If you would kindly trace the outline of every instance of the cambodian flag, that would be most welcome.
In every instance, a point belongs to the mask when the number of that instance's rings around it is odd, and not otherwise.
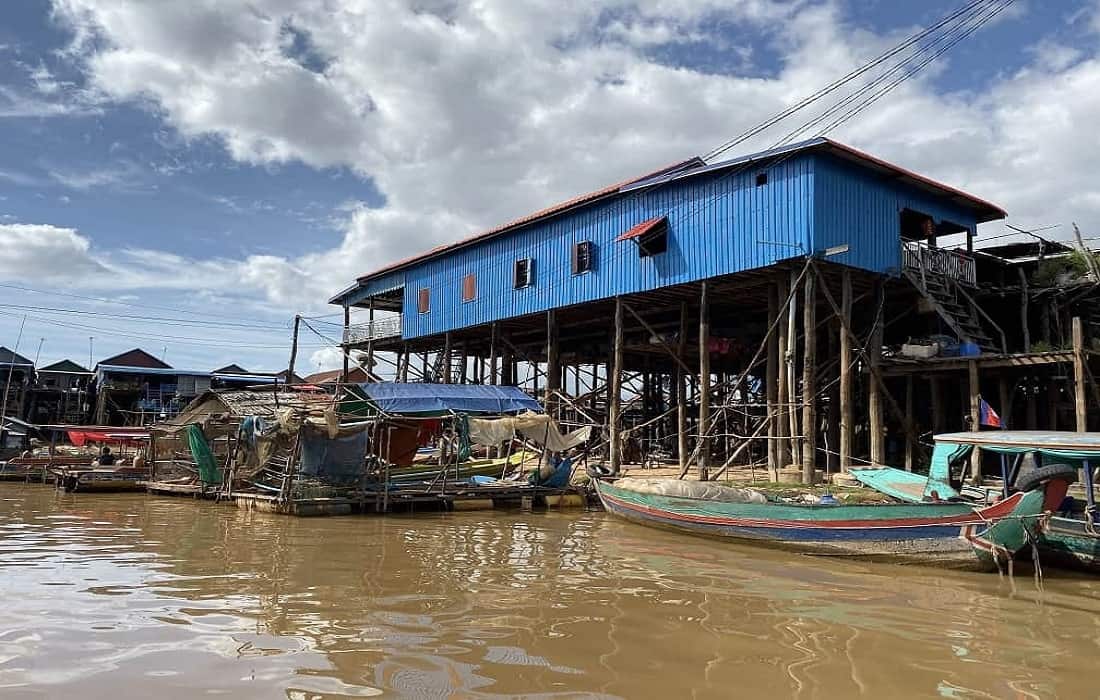
[[[1003,427],[1001,418],[988,403],[984,399],[979,397],[979,425],[997,428]]]

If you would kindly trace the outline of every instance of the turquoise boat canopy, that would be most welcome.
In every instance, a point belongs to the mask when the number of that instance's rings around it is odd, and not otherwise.
[[[1043,431],[1016,430],[1018,431],[993,431],[946,433],[934,437],[936,444],[947,444],[975,446],[987,451],[1005,454],[1017,454],[1031,452],[1038,452],[1048,456],[1067,459],[1084,460],[1100,459],[1100,433],[1095,432]]]
[[[360,415],[386,414],[424,417],[456,414],[479,415],[501,415],[522,413],[528,411],[542,413],[542,407],[538,402],[516,387],[488,385],[377,382],[348,385],[341,403],[341,413]]]

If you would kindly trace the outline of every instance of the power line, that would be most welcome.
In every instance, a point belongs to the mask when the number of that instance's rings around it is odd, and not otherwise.
[[[236,323],[224,321],[204,321],[166,317],[119,314],[114,314],[107,312],[16,304],[0,303],[0,307],[15,309],[103,317],[126,320],[155,321],[157,325],[223,328],[237,328],[270,332],[280,332],[289,329],[289,324],[281,328],[249,323]]]

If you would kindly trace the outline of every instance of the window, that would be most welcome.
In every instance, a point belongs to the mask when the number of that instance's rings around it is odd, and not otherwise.
[[[756,175],[755,182],[756,186],[762,186],[767,184],[768,180],[768,176],[766,172],[761,172]]]
[[[424,314],[430,312],[430,290],[427,288],[421,288],[418,292],[418,313]]]
[[[903,209],[900,214],[900,233],[902,238],[908,240],[927,240],[936,236],[935,223],[930,216],[921,212],[909,209]]]
[[[576,275],[590,271],[594,268],[594,247],[592,241],[585,241],[574,244],[572,254],[572,274]]]
[[[475,300],[477,296],[477,284],[476,275],[471,273],[464,276],[462,284],[462,302],[470,302]]]
[[[668,248],[668,228],[667,221],[665,221],[655,226],[637,239],[639,251],[639,257],[650,257],[666,252]]]
[[[514,289],[520,289],[529,286],[533,283],[533,260],[529,258],[517,259],[514,264],[514,274],[513,285]]]

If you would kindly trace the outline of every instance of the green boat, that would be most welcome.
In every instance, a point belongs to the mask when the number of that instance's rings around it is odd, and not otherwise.
[[[948,433],[937,435],[928,477],[889,467],[851,469],[850,474],[862,483],[896,499],[910,503],[925,503],[938,500],[952,500],[977,503],[1008,496],[1011,491],[1027,488],[1046,475],[1069,470],[1083,473],[1084,502],[1070,496],[1054,506],[1038,535],[1037,546],[1042,562],[1100,573],[1100,535],[1096,530],[1097,520],[1093,468],[1100,465],[1100,433],[1080,433],[1064,431],[1006,431]],[[952,468],[963,463],[974,447],[1000,455],[1002,489],[963,486],[961,480],[953,474]],[[1035,467],[1027,470],[1025,457],[1030,456]]]

